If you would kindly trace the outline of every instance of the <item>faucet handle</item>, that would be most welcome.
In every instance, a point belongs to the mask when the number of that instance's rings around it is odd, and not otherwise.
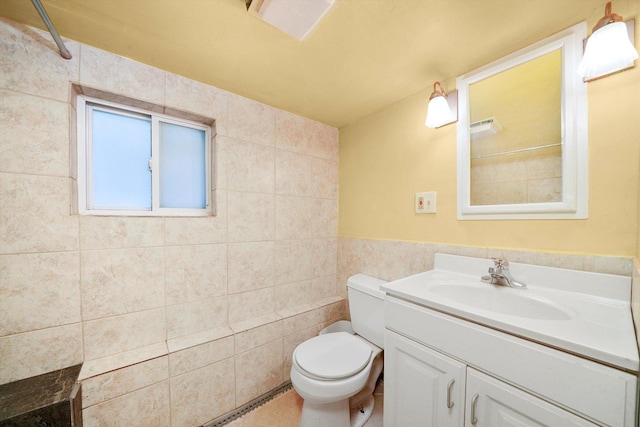
[[[504,269],[508,269],[509,265],[509,263],[506,259],[502,259],[493,257],[491,259],[493,260],[496,268],[501,270]]]

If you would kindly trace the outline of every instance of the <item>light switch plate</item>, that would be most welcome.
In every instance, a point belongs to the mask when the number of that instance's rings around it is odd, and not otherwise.
[[[421,192],[415,193],[415,213],[436,213],[436,194],[435,190],[430,192]]]

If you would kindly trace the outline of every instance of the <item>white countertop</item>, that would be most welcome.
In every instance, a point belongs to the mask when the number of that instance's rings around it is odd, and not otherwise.
[[[383,284],[380,288],[390,295],[458,317],[610,365],[634,372],[640,372],[638,348],[630,307],[631,289],[631,279],[627,277],[515,263],[510,263],[510,270],[515,280],[528,284],[526,289],[518,289],[487,283],[479,280],[493,264],[492,260],[440,254],[436,254],[435,269]],[[511,298],[527,297],[542,302],[553,310],[557,309],[567,314],[566,319],[552,320],[508,314],[509,310],[496,310],[481,308],[482,303],[469,302],[465,304],[442,292],[444,286],[456,286],[471,293],[487,291],[487,300],[494,304],[508,304]]]

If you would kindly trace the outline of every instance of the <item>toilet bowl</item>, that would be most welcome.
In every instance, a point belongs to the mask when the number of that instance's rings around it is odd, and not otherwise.
[[[292,355],[291,381],[298,394],[304,399],[300,427],[361,427],[370,416],[374,408],[373,390],[383,367],[384,293],[378,289],[384,281],[360,274],[348,279],[350,310],[352,321],[341,321],[327,327],[318,335],[298,345]]]

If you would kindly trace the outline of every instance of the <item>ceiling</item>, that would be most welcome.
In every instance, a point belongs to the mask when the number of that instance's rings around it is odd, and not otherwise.
[[[197,80],[336,127],[343,127],[431,86],[436,79],[453,85],[457,76],[604,11],[605,0],[340,0],[307,39],[299,41],[272,27],[246,11],[245,0],[41,0],[59,33],[64,37],[90,45]],[[26,0],[0,0],[0,16],[45,29],[32,3]]]

